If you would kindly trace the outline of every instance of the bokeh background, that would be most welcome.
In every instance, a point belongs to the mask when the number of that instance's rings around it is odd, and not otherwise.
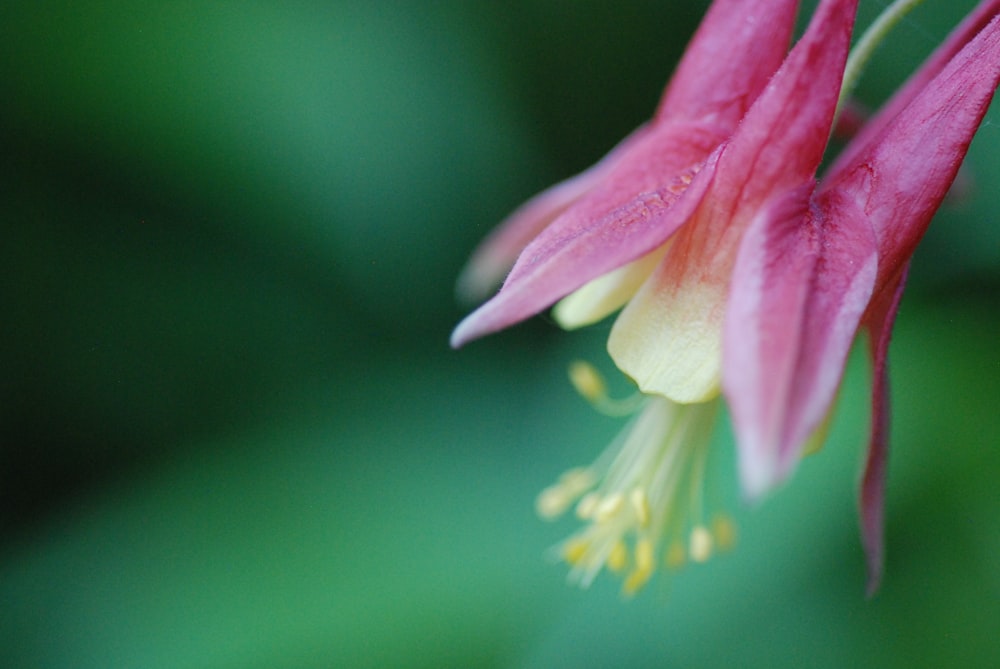
[[[464,309],[453,299],[453,279],[474,243],[520,200],[589,164],[649,115],[706,2],[546,0],[504,2],[66,2],[41,0],[0,9],[0,666],[20,668],[855,666],[996,666],[1000,661],[1000,410],[1000,190],[1000,112],[992,109],[972,149],[960,191],[939,216],[916,260],[892,350],[895,411],[887,521],[888,565],[882,593],[867,601],[853,500],[867,418],[865,360],[856,354],[849,367],[831,440],[781,492],[752,510],[739,503],[725,426],[718,440],[717,504],[739,518],[740,546],[706,565],[659,577],[641,596],[623,601],[614,578],[603,577],[586,593],[569,586],[544,552],[573,527],[534,518],[533,496],[563,469],[590,461],[621,426],[576,398],[565,379],[566,364],[579,355],[601,364],[606,323],[568,336],[543,317],[454,353],[445,341]],[[926,3],[892,35],[858,89],[862,100],[876,106],[972,6],[966,2]],[[867,25],[886,2],[864,0],[860,20]]]

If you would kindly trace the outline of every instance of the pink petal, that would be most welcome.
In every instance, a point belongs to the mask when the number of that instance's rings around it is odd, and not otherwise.
[[[868,578],[866,591],[870,598],[877,590],[881,580],[884,558],[884,496],[889,437],[889,394],[887,354],[893,325],[905,284],[906,272],[905,266],[903,272],[885,287],[873,303],[866,318],[866,325],[870,332],[869,351],[873,363],[872,396],[872,410],[869,446],[859,492],[860,523],[867,562]]]
[[[897,114],[884,124],[879,133],[860,150],[851,151],[851,162],[842,164],[824,183],[823,191],[840,190],[856,201],[871,221],[880,247],[880,285],[895,276],[911,256],[955,177],[973,136],[988,108],[1000,78],[1000,16],[997,16],[971,41]]]
[[[663,265],[676,274],[686,265],[695,266],[697,273],[718,272],[728,275],[729,263],[713,263],[716,258],[731,260],[745,228],[771,198],[814,178],[827,143],[839,93],[858,0],[825,0],[817,10],[806,32],[742,121],[738,129],[723,147],[714,178],[699,214],[701,225],[690,228],[677,240]]]
[[[722,360],[720,355],[725,297],[740,241],[748,225],[770,199],[813,178],[827,142],[839,92],[857,0],[825,0],[817,10],[807,30],[722,150],[711,184],[694,217],[674,239],[666,256],[649,280],[619,315],[609,339],[609,351],[619,368],[635,380],[643,391],[660,394],[679,402],[701,401],[718,390]]]
[[[786,56],[796,16],[798,0],[716,0],[709,9],[698,30],[690,42],[658,108],[655,119],[712,123],[733,130]]]
[[[817,9],[807,30],[745,117],[730,141],[720,162],[713,191],[731,212],[738,207],[753,214],[775,193],[796,186],[814,177],[827,143],[839,93],[858,0],[825,0]]]
[[[834,398],[849,349],[872,292],[877,271],[877,249],[872,231],[862,212],[848,202],[829,195],[810,210],[808,184],[772,203],[750,226],[741,245],[734,270],[724,332],[723,386],[731,409],[737,439],[743,488],[750,497],[757,497],[784,479],[796,466],[807,438],[820,426]]]
[[[711,152],[735,129],[741,115],[775,71],[785,53],[797,4],[789,0],[716,0],[685,55],[657,113],[652,129],[623,147],[608,173],[601,173],[587,193],[549,225],[547,217],[533,214],[530,223],[517,224],[525,231],[545,228],[523,251],[498,295],[463,321],[451,336],[453,347],[529,317],[598,276],[638,258],[659,246],[687,219],[711,177]],[[513,239],[504,250],[512,250],[524,239],[520,230],[510,233]],[[680,198],[697,171],[704,171],[688,196]]]
[[[528,200],[497,226],[476,248],[459,277],[456,288],[459,299],[468,303],[476,303],[483,299],[499,285],[525,247],[561,213],[601,181],[631,145],[636,143],[650,128],[644,124],[621,142],[599,162],[586,170],[549,188]]]
[[[715,159],[705,159],[723,138],[714,129],[688,124],[663,123],[654,127],[628,149],[628,153],[604,181],[560,216],[525,248],[498,294],[460,323],[452,334],[451,345],[458,347],[470,340],[508,326],[535,314],[586,283],[651,251],[664,242],[690,216],[709,182]]]

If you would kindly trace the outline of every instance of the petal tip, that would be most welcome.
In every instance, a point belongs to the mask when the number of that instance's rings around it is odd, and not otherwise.
[[[449,339],[450,347],[457,349],[474,340],[502,329],[514,321],[503,319],[503,314],[499,314],[495,307],[496,303],[492,301],[486,303],[465,317],[454,329]]]
[[[866,584],[865,595],[866,599],[872,600],[877,595],[881,585],[881,570],[880,568],[876,571],[870,571]]]
[[[773,488],[781,481],[774,466],[760,458],[743,458],[740,467],[740,478],[744,499],[751,504],[759,504]]]
[[[513,265],[513,260],[501,257],[496,254],[482,253],[474,255],[460,272],[455,285],[455,292],[456,298],[460,304],[473,306],[482,302],[496,291]]]
[[[475,336],[468,324],[469,316],[458,324],[451,334],[449,340],[449,344],[452,349],[459,349],[474,338]]]

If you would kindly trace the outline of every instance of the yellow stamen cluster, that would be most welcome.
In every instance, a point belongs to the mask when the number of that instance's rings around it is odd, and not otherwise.
[[[675,570],[687,561],[706,562],[717,548],[726,549],[735,541],[735,527],[730,519],[718,516],[709,527],[700,521],[706,455],[718,401],[682,406],[661,397],[648,397],[640,413],[591,467],[570,470],[539,495],[536,506],[540,516],[551,519],[560,516],[575,504],[575,515],[587,524],[559,547],[559,555],[571,568],[570,578],[585,586],[590,584],[602,568],[624,575],[623,592],[631,595],[647,583],[661,562]],[[587,365],[570,372],[579,391],[593,391],[588,398],[605,397],[603,380]]]

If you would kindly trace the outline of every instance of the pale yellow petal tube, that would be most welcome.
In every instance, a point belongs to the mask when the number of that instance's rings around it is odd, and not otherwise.
[[[554,308],[552,314],[557,323],[566,330],[571,330],[595,323],[621,308],[650,276],[666,252],[667,244],[632,262],[589,282],[560,301]]]
[[[722,328],[727,287],[725,281],[702,275],[696,268],[678,279],[663,263],[635,295],[615,321],[608,342],[608,350],[618,367],[635,381],[643,392],[662,395],[678,403],[705,402],[720,393]]]

